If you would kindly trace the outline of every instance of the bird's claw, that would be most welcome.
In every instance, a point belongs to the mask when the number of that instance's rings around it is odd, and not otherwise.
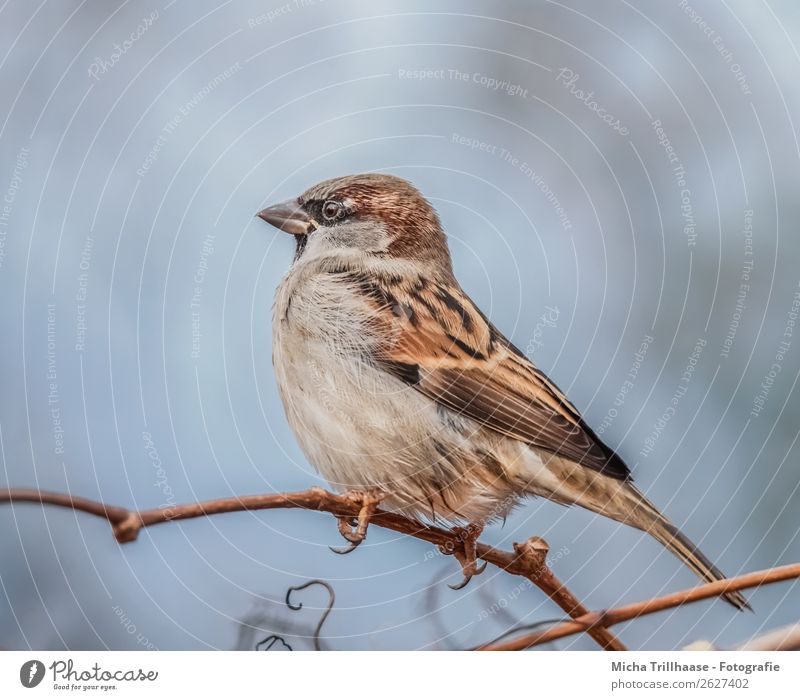
[[[486,562],[479,566],[477,562],[477,540],[483,530],[482,526],[473,523],[465,528],[453,528],[452,533],[455,538],[445,545],[441,545],[440,549],[443,553],[454,555],[462,567],[463,579],[459,584],[448,584],[452,590],[461,590],[468,584],[475,575],[481,575],[487,566]]]
[[[351,491],[346,494],[347,498],[360,506],[358,517],[344,516],[338,518],[338,529],[343,538],[347,540],[350,544],[342,548],[329,547],[336,554],[348,554],[358,547],[366,538],[369,523],[386,494],[377,488],[367,491]]]
[[[461,561],[463,574],[464,577],[460,583],[456,584],[447,584],[451,589],[456,591],[462,589],[468,585],[474,575],[480,575],[485,569],[488,563],[484,562],[481,566],[476,566],[474,562],[465,566],[466,565]]]
[[[337,521],[339,533],[350,543],[343,547],[337,547],[329,546],[329,549],[334,553],[343,555],[351,552],[357,547],[360,542],[353,541],[355,528],[357,527],[357,518],[351,517],[338,517]]]

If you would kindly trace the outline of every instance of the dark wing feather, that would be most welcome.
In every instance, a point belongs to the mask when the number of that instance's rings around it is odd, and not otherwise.
[[[372,275],[366,285],[364,275],[344,273],[352,279],[352,290],[365,296],[376,311],[376,322],[383,326],[381,336],[389,339],[374,351],[372,361],[447,408],[467,416],[500,433],[618,479],[629,479],[630,473],[623,461],[597,438],[562,392],[488,321],[455,282],[446,285],[421,278],[410,283],[398,278],[376,280]]]

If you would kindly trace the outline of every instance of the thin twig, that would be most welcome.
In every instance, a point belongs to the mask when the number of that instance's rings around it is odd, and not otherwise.
[[[706,584],[690,589],[653,599],[631,604],[607,611],[592,612],[578,617],[545,631],[525,635],[509,641],[498,644],[487,644],[478,649],[495,651],[508,650],[522,650],[553,640],[581,632],[589,632],[597,625],[607,627],[639,617],[730,592],[786,580],[800,578],[800,563],[788,565],[746,574],[736,577]]]
[[[66,494],[32,489],[0,489],[0,502],[30,502],[64,507],[101,517],[108,521],[118,542],[123,543],[134,541],[143,528],[167,522],[224,513],[272,509],[294,508],[327,512],[337,517],[356,517],[361,507],[351,498],[336,495],[315,486],[307,491],[222,498],[208,501],[136,511]],[[546,564],[547,544],[541,538],[533,537],[521,544],[514,544],[514,552],[506,552],[481,543],[476,543],[477,557],[512,574],[525,577],[542,590],[573,619],[588,615],[588,611],[580,602],[555,576]],[[459,543],[453,532],[407,518],[399,514],[377,509],[371,519],[371,523],[398,532],[409,535],[439,546],[442,551],[457,552]],[[606,650],[626,650],[621,641],[602,625],[596,624],[586,631]]]
[[[257,643],[255,647],[256,651],[271,651],[279,643],[286,651],[293,651],[293,647],[287,643],[285,639],[278,635],[272,634]]]

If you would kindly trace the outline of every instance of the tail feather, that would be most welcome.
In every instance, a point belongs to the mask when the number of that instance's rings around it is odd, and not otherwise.
[[[649,533],[688,566],[698,577],[707,582],[713,582],[727,578],[699,549],[696,545],[651,504],[632,484],[627,484],[628,488],[637,499],[639,507],[634,509],[635,516],[633,520],[628,520],[629,524]],[[753,610],[744,596],[738,590],[721,595],[724,599],[739,610]]]
[[[521,487],[533,495],[539,495],[565,505],[576,504],[610,518],[649,533],[690,568],[701,579],[707,582],[725,580],[725,576],[712,562],[639,491],[630,479],[620,479],[601,474],[565,459],[551,456],[546,461],[548,469],[558,483],[558,488],[529,476]],[[734,591],[722,594],[724,599],[738,609],[752,609],[741,593]]]
[[[666,519],[662,519],[661,523],[649,531],[654,537],[678,557],[702,579],[708,582],[713,582],[727,578],[681,531]],[[741,592],[734,591],[723,594],[723,598],[740,610],[753,610]]]

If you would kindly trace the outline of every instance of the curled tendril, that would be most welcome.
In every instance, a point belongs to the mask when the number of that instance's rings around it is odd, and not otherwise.
[[[328,605],[321,617],[314,632],[313,637],[315,650],[322,651],[320,639],[321,630],[335,603],[335,592],[332,586],[327,582],[320,579],[313,579],[301,585],[290,587],[287,591],[285,600],[286,604],[291,610],[298,611],[302,609],[303,603],[292,604],[291,599],[292,593],[300,591],[314,585],[322,586],[328,591],[329,597]]]
[[[257,643],[255,647],[257,651],[269,651],[279,642],[283,647],[289,651],[293,651],[292,646],[287,643],[284,638],[277,635],[270,635]]]

